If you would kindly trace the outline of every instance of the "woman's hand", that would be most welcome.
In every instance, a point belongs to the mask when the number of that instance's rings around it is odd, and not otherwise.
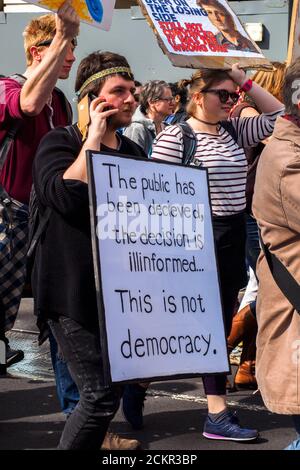
[[[102,96],[96,98],[91,102],[90,107],[90,122],[88,132],[88,136],[87,141],[93,141],[95,140],[100,143],[102,140],[105,133],[107,129],[107,119],[111,116],[118,113],[119,110],[117,108],[105,110],[108,106],[112,107]]]
[[[239,68],[239,64],[237,63],[232,65],[232,70],[227,72],[229,73],[228,74],[237,85],[241,87],[246,81],[247,79],[245,71]]]

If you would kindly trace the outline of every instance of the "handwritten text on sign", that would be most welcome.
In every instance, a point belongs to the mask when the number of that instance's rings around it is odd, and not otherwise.
[[[140,378],[163,377],[179,374],[209,373],[226,371],[228,367],[211,223],[206,172],[202,170],[106,155],[96,155],[92,160],[96,191],[96,221],[97,241],[99,245],[101,280],[112,382]]]

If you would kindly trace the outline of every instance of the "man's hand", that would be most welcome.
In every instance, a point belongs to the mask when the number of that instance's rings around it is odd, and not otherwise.
[[[101,142],[105,133],[107,129],[107,119],[111,116],[118,113],[119,109],[116,108],[112,109],[106,109],[111,106],[105,99],[101,97],[97,97],[91,102],[90,107],[90,117],[91,121],[89,126],[88,135],[88,141],[95,141],[99,143]]]
[[[56,16],[56,34],[64,39],[71,40],[78,35],[79,31],[79,27],[80,21],[78,16],[71,3],[71,0],[66,0],[61,6],[58,10]]]

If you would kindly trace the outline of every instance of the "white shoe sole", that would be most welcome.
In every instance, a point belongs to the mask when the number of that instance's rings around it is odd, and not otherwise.
[[[256,440],[258,437],[258,435],[254,437],[250,438],[235,438],[222,436],[208,433],[203,432],[203,436],[208,439],[215,440],[220,440],[239,441],[243,442]]]

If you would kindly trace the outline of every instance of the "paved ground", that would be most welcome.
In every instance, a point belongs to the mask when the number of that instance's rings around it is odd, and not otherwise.
[[[265,409],[260,396],[249,391],[232,393],[229,397],[230,404],[236,409],[242,422],[250,427],[256,427],[260,430],[261,436],[257,443],[247,444],[206,440],[201,434],[206,412],[206,403],[201,378],[167,382],[157,382],[152,384],[145,405],[145,429],[134,433],[123,419],[121,412],[117,414],[111,425],[111,430],[125,436],[141,439],[144,449],[161,450],[271,450],[284,448],[295,436],[289,416],[272,415]],[[55,394],[55,389],[47,344],[40,349],[37,344],[37,339],[31,311],[32,307],[30,299],[25,299],[14,331],[11,336],[11,344],[25,349],[25,360],[9,369],[10,376],[0,378],[0,449],[54,449],[57,445],[64,423]]]

